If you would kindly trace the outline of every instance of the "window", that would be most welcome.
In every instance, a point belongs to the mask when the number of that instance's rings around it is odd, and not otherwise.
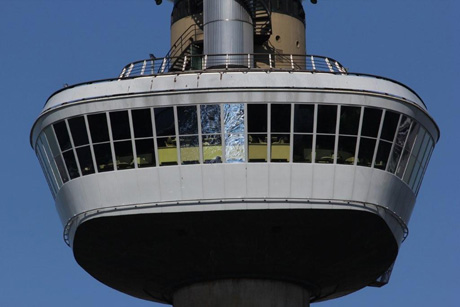
[[[291,110],[291,104],[271,104],[271,132],[270,136],[271,152],[271,162],[290,162],[290,144]]]
[[[293,151],[293,162],[308,163],[312,163],[312,150],[314,119],[315,106],[307,104],[296,104],[294,108],[294,128]]]
[[[197,106],[186,106],[182,107],[177,107],[177,111],[179,130],[180,152],[181,160],[181,164],[196,164],[200,162],[199,142],[198,137],[198,129],[197,110]]]
[[[248,128],[248,156],[249,162],[267,162],[267,118],[267,104],[247,104]]]
[[[331,105],[318,105],[317,124],[315,163],[334,163],[335,153],[334,155],[335,145],[335,138],[337,123],[337,106]]]
[[[112,154],[110,145],[109,141],[110,141],[107,122],[107,117],[106,113],[100,113],[96,114],[88,115],[88,120],[95,158],[98,172],[103,172],[110,171],[114,170]]]
[[[175,128],[174,111],[172,107],[165,107],[163,108],[155,108],[154,110],[156,130],[158,149],[158,157],[160,166],[172,165],[178,165],[177,150],[176,133]]]
[[[131,111],[133,126],[135,141],[136,155],[136,159],[137,167],[142,168],[155,166],[155,151],[153,135],[153,130],[151,109],[140,109],[136,110]]]
[[[222,163],[222,149],[221,126],[221,122],[220,105],[200,105],[200,112],[201,124],[203,151],[203,159],[204,163]]]

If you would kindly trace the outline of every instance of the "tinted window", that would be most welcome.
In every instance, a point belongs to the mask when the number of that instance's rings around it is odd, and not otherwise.
[[[121,111],[117,112],[110,112],[110,118],[112,130],[112,135],[114,140],[117,140],[130,139],[131,137],[130,129],[128,112],[126,111]]]
[[[143,109],[139,110],[133,110],[132,113],[132,119],[133,123],[134,135],[137,138],[148,137],[152,137],[153,135],[152,121],[151,114],[151,110],[149,109]]]
[[[361,166],[366,166],[370,167],[372,165],[372,161],[374,154],[375,149],[376,141],[375,139],[363,138],[361,138],[359,147],[359,151],[357,164]]]
[[[251,132],[267,132],[267,105],[265,104],[249,104],[247,105],[248,113],[248,131]]]
[[[311,162],[312,160],[312,139],[313,139],[312,135],[294,135],[293,162]]]
[[[395,112],[386,111],[382,130],[381,134],[381,138],[392,142],[394,138],[399,119],[399,114],[393,113]]]
[[[109,143],[103,143],[105,144],[100,144],[94,145],[94,151],[97,165],[99,173],[100,172],[111,171],[114,169],[113,164],[111,148]]]
[[[317,130],[318,133],[328,133],[335,134],[336,129],[337,115],[337,106],[322,105],[318,106]]]
[[[296,106],[295,104],[294,118],[295,116],[294,123],[294,132],[311,133],[313,132],[314,116],[314,105],[301,105],[297,104]]]
[[[65,121],[60,122],[53,125],[56,136],[58,140],[58,142],[62,151],[64,151],[71,148],[71,144],[67,129],[67,127]]]
[[[177,107],[177,111],[179,127],[179,133],[182,134],[197,134],[198,132],[197,115],[197,110],[196,106],[187,106],[185,107]]]
[[[169,107],[165,108],[156,108],[154,109],[155,119],[156,130],[157,136],[170,136],[175,135],[175,129],[174,114],[173,109],[172,107]]]
[[[102,113],[98,114],[88,115],[88,119],[90,130],[92,141],[94,143],[104,142],[109,141],[109,137],[108,130],[106,114]]]
[[[79,116],[81,117],[77,117],[69,119],[68,122],[72,136],[73,141],[75,146],[80,146],[84,145],[89,144],[88,136],[84,116]]]
[[[364,136],[373,137],[377,137],[381,120],[382,112],[382,110],[370,108],[365,108],[364,113],[363,119],[362,130],[361,135]]]
[[[290,132],[290,128],[291,120],[290,122],[291,114],[291,105],[289,104],[272,104],[271,107],[271,131],[274,132]]]
[[[85,146],[76,149],[78,159],[80,166],[81,171],[83,176],[85,175],[92,174],[95,172],[90,148],[89,146]]]
[[[63,154],[64,160],[71,180],[72,179],[79,177],[79,174],[77,165],[73,150],[71,150],[66,152]]]
[[[205,134],[220,133],[221,131],[220,105],[201,105],[201,117],[202,133]]]
[[[357,135],[359,126],[361,108],[359,107],[355,107],[343,106],[341,107],[340,118],[340,126],[339,133],[342,134],[353,135]]]

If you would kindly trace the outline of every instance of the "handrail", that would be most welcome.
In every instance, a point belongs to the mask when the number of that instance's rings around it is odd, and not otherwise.
[[[193,41],[195,41],[198,34],[197,34],[199,27],[195,24],[191,24],[183,33],[172,45],[170,49],[166,55],[165,58],[170,58],[176,56],[176,51],[177,49],[183,51],[183,49],[186,49],[189,45],[188,43],[184,48],[185,44],[184,41],[189,43],[189,39],[193,37]]]
[[[313,55],[287,54],[270,53],[256,53],[252,54],[220,54],[198,55],[186,55],[178,57],[153,58],[146,60],[141,60],[133,62],[125,66],[119,76],[119,79],[132,77],[152,75],[183,71],[203,71],[213,69],[220,69],[225,68],[226,70],[237,69],[246,69],[250,70],[263,69],[287,70],[302,71],[325,72],[347,74],[347,70],[336,60],[328,57]],[[172,65],[179,62],[182,65]]]

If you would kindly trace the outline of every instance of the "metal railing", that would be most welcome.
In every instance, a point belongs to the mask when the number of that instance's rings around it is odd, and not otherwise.
[[[300,71],[322,72],[347,74],[347,70],[337,61],[331,58],[313,55],[304,55],[269,53],[258,53],[254,54],[223,54],[201,55],[185,55],[181,57],[174,57],[154,58],[133,62],[125,66],[119,76],[119,79],[131,77],[190,71],[221,70],[277,70]]]

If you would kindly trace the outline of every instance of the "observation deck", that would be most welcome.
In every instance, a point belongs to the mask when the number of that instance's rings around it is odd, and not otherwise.
[[[219,66],[211,65],[213,56],[187,56],[182,59],[160,58],[134,62],[124,67],[119,77],[79,84],[61,89],[50,97],[32,130],[31,142],[41,163],[63,224],[65,241],[73,248],[77,261],[91,274],[108,285],[135,296],[170,303],[176,288],[193,281],[226,278],[231,268],[238,272],[235,276],[290,280],[309,289],[312,301],[328,299],[349,293],[369,284],[381,285],[386,283],[399,246],[408,233],[407,224],[431,154],[439,132],[419,96],[407,86],[386,78],[349,72],[336,60],[325,57],[305,55],[244,54],[214,56],[221,60]],[[274,229],[282,229],[287,236],[302,238],[320,251],[324,245],[340,247],[344,235],[355,237],[361,243],[351,248],[349,254],[336,250],[338,259],[321,254],[328,262],[314,262],[326,276],[330,261],[348,261],[340,276],[357,275],[351,286],[340,287],[340,278],[325,278],[296,260],[280,272],[252,262],[231,264],[230,259],[252,248],[242,244],[215,249],[221,262],[213,271],[187,271],[187,264],[180,270],[160,268],[164,255],[157,259],[141,246],[148,240],[158,251],[167,248],[176,251],[168,256],[175,263],[185,261],[179,255],[184,243],[180,236],[199,232],[201,237],[189,236],[190,242],[211,241],[229,231],[243,242],[266,227],[256,222],[262,218]],[[113,240],[129,243],[137,236],[139,253],[113,260],[125,268],[141,261],[138,256],[150,254],[149,273],[170,276],[163,291],[155,284],[138,284],[131,270],[120,272],[121,284],[108,277],[114,272],[104,270],[103,259],[121,253]],[[313,240],[311,226],[328,235],[326,240]],[[233,64],[232,58],[245,59],[247,66],[222,64],[222,58]],[[284,247],[284,251],[308,258],[303,249]],[[364,262],[375,268],[357,272],[354,268]],[[162,221],[183,226],[163,226],[153,231],[149,225],[164,225]],[[289,256],[271,250],[271,260]],[[93,239],[95,233],[104,234],[106,243]],[[299,276],[294,273],[299,266],[308,275]],[[154,242],[147,237],[152,231],[157,232]],[[94,254],[101,258],[94,263]]]

